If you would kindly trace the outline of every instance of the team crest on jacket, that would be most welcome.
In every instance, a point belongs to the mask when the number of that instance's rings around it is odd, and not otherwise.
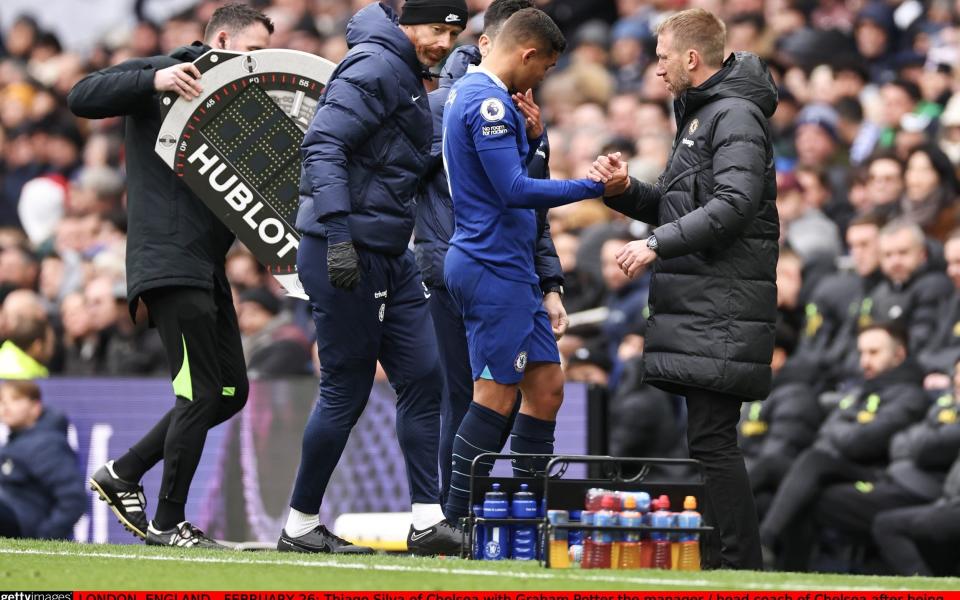
[[[514,362],[514,367],[517,372],[523,372],[527,364],[527,351],[521,351],[517,356]]]
[[[698,129],[699,125],[699,120],[695,117],[690,124],[688,130],[689,134],[692,134]]]
[[[481,104],[480,110],[482,117],[487,121],[492,122],[502,120],[505,115],[505,109],[504,105],[500,99],[491,97],[485,100]]]

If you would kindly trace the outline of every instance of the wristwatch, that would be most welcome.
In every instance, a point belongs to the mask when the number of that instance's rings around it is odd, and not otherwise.
[[[564,289],[562,285],[553,285],[545,290],[544,295],[551,293],[557,293],[562,299],[564,295]]]
[[[647,247],[652,250],[656,254],[658,254],[659,245],[657,239],[655,235],[651,235],[647,238],[646,243]]]

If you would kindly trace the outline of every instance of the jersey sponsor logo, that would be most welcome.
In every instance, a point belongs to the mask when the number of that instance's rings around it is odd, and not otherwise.
[[[483,136],[498,136],[506,134],[509,132],[508,128],[504,125],[500,124],[502,125],[486,126],[481,127],[481,132]]]
[[[527,364],[527,351],[521,351],[517,356],[514,362],[514,367],[517,372],[523,372]]]
[[[445,22],[450,23],[460,22],[461,21],[460,16],[456,14],[451,13],[446,16],[445,21]]]
[[[486,121],[493,122],[502,120],[506,113],[505,107],[501,100],[497,98],[488,98],[481,103],[480,111],[482,116]]]

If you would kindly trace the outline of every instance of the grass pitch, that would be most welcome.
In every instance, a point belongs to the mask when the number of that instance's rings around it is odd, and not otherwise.
[[[204,551],[133,546],[14,540],[0,540],[0,589],[15,590],[336,590],[549,590],[737,589],[744,590],[885,590],[960,589],[959,578],[912,578],[783,573],[710,571],[693,573],[670,571],[548,570],[533,563],[513,561],[475,561],[383,555],[343,557],[265,552]]]

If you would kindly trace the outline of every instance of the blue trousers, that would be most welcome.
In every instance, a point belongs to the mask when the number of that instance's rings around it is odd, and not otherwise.
[[[442,379],[436,341],[425,290],[411,251],[395,256],[381,254],[358,247],[362,276],[360,283],[350,292],[330,285],[326,266],[327,244],[324,238],[303,236],[298,251],[298,267],[300,278],[308,295],[317,333],[321,371],[320,396],[304,432],[301,461],[291,501],[292,508],[311,515],[318,512],[327,484],[345,446],[350,432],[363,410],[369,397],[378,359],[398,396],[396,431],[405,462],[412,503],[438,503],[440,499],[438,479],[438,448]]]

